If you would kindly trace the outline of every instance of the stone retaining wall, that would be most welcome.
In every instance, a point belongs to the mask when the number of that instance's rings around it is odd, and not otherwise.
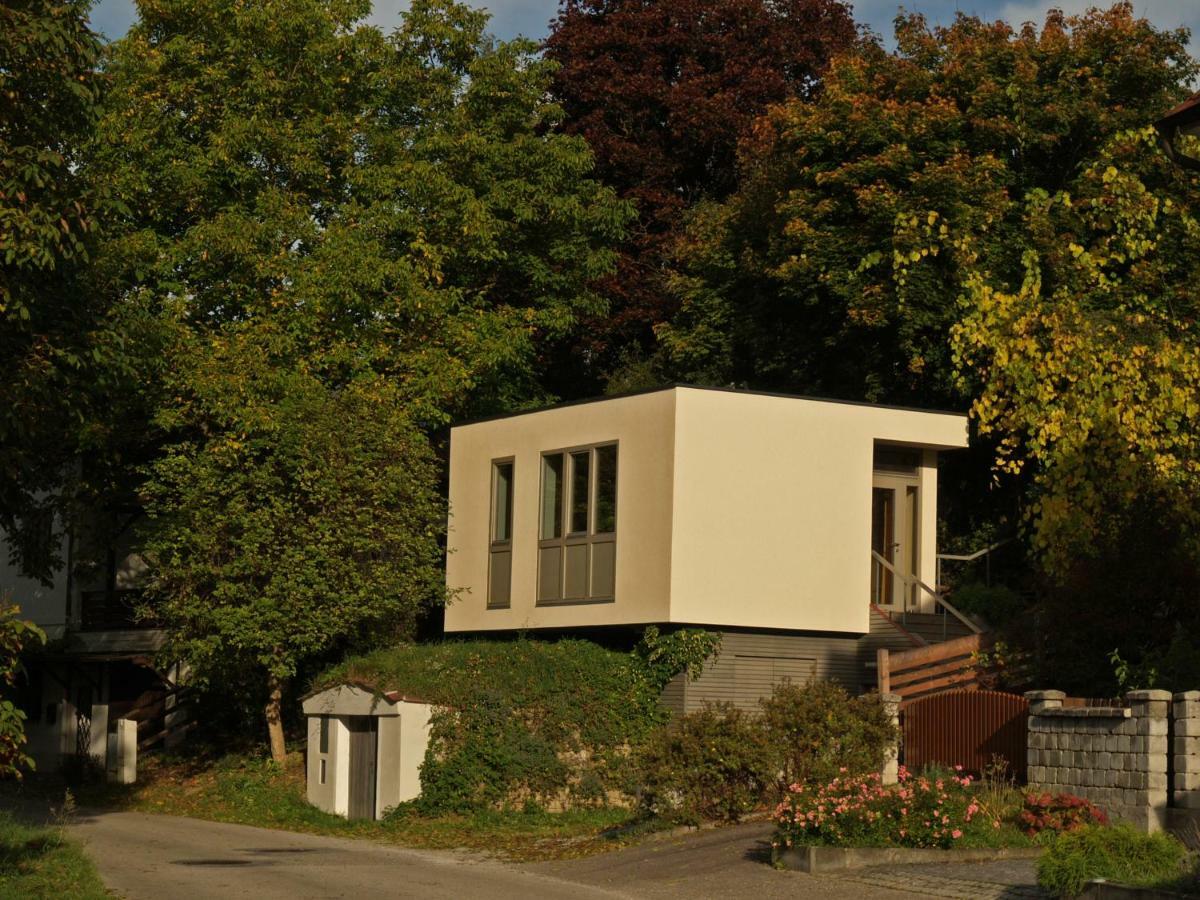
[[[1126,696],[1127,706],[1063,708],[1064,694],[1059,691],[1029,691],[1030,711],[1027,747],[1028,783],[1054,793],[1065,792],[1083,797],[1102,807],[1111,817],[1124,820],[1148,832],[1165,827],[1168,802],[1168,717],[1171,711],[1171,694],[1165,691],[1130,691]],[[1180,744],[1177,737],[1176,755],[1192,756],[1195,766],[1194,788],[1188,790],[1200,808],[1200,692],[1191,700],[1185,700],[1184,708],[1195,713],[1195,744]]]

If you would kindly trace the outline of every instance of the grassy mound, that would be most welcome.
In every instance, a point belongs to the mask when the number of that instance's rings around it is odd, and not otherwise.
[[[614,651],[585,640],[565,639],[553,642],[522,639],[511,641],[470,640],[394,647],[347,660],[315,679],[316,690],[347,682],[381,693],[396,691],[437,705],[429,749],[422,768],[422,794],[419,804],[425,812],[604,804],[626,785],[628,748],[639,743],[664,716],[657,703],[666,671],[656,662],[663,654]]]

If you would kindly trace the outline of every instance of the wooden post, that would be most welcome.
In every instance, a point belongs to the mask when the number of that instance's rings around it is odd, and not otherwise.
[[[889,665],[889,650],[885,648],[879,648],[877,651],[877,679],[878,691],[882,695],[891,693]]]

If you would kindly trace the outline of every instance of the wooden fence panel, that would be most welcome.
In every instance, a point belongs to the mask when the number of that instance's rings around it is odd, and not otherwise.
[[[961,765],[965,771],[979,775],[999,757],[1008,763],[1008,774],[1022,784],[1026,782],[1026,753],[1028,701],[1017,695],[985,690],[958,690],[939,693],[912,701],[903,707],[901,715],[902,740],[901,759],[906,766],[914,771],[933,763],[949,767]]]
[[[951,690],[987,687],[987,679],[993,672],[992,667],[981,663],[981,657],[994,647],[995,639],[991,634],[974,634],[948,641],[899,652],[892,652],[881,648],[877,653],[877,672],[879,693],[894,693],[901,697],[903,707],[918,698]]]

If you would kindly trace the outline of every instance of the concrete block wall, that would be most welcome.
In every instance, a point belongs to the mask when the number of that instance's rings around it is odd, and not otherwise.
[[[1175,807],[1187,810],[1200,810],[1200,691],[1190,691],[1173,694],[1174,737],[1170,751],[1173,755],[1173,801]]]
[[[1064,792],[1083,797],[1103,808],[1111,817],[1124,820],[1147,832],[1164,828],[1168,803],[1168,734],[1172,695],[1165,691],[1129,691],[1125,706],[1064,708],[1065,695],[1059,691],[1034,691],[1024,695],[1031,702],[1027,743],[1028,779],[1031,785],[1054,793]],[[1196,693],[1196,723],[1197,803],[1200,807],[1200,693]]]

